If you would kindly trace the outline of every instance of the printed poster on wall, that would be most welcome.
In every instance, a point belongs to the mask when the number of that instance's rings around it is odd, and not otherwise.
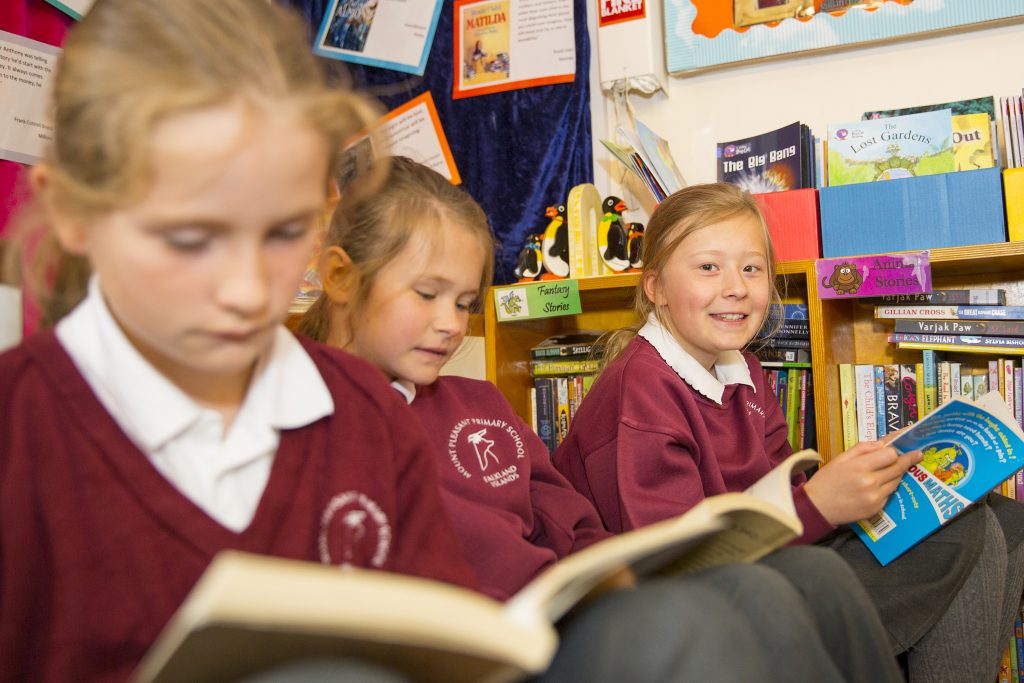
[[[11,33],[0,31],[0,158],[25,164],[33,164],[40,160],[53,136],[53,126],[49,100],[56,62],[61,52],[60,48]]]
[[[441,8],[441,0],[330,0],[314,44],[314,52],[320,56],[419,75],[424,73]]]
[[[575,78],[575,45],[573,0],[454,0],[454,82],[452,98],[456,99],[547,84],[572,82]]]
[[[433,169],[457,185],[462,182],[440,121],[431,93],[428,91],[388,113],[382,118],[377,131],[377,138],[372,138],[367,134],[353,141],[347,148],[341,161],[342,168],[359,168],[359,160],[365,159],[369,151],[369,158],[388,154],[407,157]],[[383,145],[384,149],[376,149],[377,144]]]

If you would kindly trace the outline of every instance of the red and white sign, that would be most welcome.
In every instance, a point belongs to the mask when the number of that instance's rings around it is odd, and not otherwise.
[[[646,14],[645,0],[598,0],[599,10],[599,26],[604,26],[625,21],[644,18]]]

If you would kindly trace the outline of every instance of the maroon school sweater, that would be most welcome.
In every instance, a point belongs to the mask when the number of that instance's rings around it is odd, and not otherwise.
[[[239,534],[226,529],[186,498],[153,467],[100,404],[51,331],[47,331],[0,358],[0,681],[118,681],[126,679],[218,550],[228,549],[413,574],[475,587],[475,582],[437,492],[436,471],[417,420],[374,368],[342,352],[304,342],[332,394],[336,412],[308,426],[283,432],[268,482],[250,526]]]
[[[470,563],[474,567],[483,592],[504,601],[555,560],[609,536],[593,508],[551,465],[546,447],[536,434],[518,418],[505,398],[491,383],[446,375],[428,386],[419,387],[411,406],[423,424],[438,456],[444,497]]]
[[[745,354],[754,386],[727,384],[720,405],[698,393],[667,364],[648,341],[637,336],[596,381],[578,409],[566,438],[553,455],[555,466],[596,506],[606,526],[615,533],[636,528],[685,512],[706,497],[727,492],[742,491],[791,454],[785,418],[773,392],[766,386],[759,362],[751,355]],[[804,525],[804,534],[797,542],[813,542],[833,528],[805,494],[803,474],[794,479],[793,493],[796,510]]]

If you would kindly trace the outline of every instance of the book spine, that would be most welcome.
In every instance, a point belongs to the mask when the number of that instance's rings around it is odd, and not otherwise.
[[[962,369],[961,374],[961,396],[966,399],[971,400],[975,400],[973,373],[966,369]]]
[[[977,354],[985,354],[1000,353],[1018,355],[1024,355],[1024,346],[1018,346],[1012,347],[977,345],[957,344],[939,344],[912,342],[898,342],[896,347],[900,349],[917,350],[931,349],[936,351],[951,352],[957,352]]]
[[[773,334],[773,338],[788,338],[809,339],[810,334],[809,321],[805,320],[785,320],[780,328]]]
[[[1000,378],[1001,377],[999,361],[996,359],[990,359],[988,362],[988,387],[989,391],[999,391],[1002,396],[1002,392]]]
[[[567,435],[570,420],[569,405],[569,383],[567,377],[556,377],[555,379],[557,406],[557,443],[559,444],[564,440]]]
[[[859,364],[854,366],[854,380],[857,422],[858,426],[858,441],[875,441],[877,437],[877,413],[876,396],[874,382],[874,367],[870,365],[863,365]]]
[[[991,288],[978,288],[976,289],[934,290],[930,293],[883,295],[869,302],[874,303],[891,305],[896,304],[925,304],[948,305],[994,305],[1005,306],[1007,301],[1005,289]]]
[[[1019,365],[1014,368],[1014,400],[1015,412],[1014,416],[1019,426],[1024,430],[1024,401],[1022,401],[1022,392],[1024,392],[1024,369]]]
[[[1014,361],[1006,358],[1003,362],[1004,380],[1003,378],[1004,388],[1004,398],[1008,409],[1011,416],[1015,416],[1014,373]]]
[[[553,378],[537,378],[533,380],[536,393],[537,417],[538,434],[549,450],[553,451],[557,443],[555,432],[557,420],[557,408],[555,402],[555,387]]]
[[[539,436],[540,432],[538,424],[537,407],[537,391],[535,386],[531,386],[529,390],[528,397],[530,417],[530,425],[533,431]]]
[[[951,320],[959,319],[968,320],[1024,320],[1024,306],[929,306],[882,305],[875,308],[875,317],[881,319],[928,319]]]
[[[1017,652],[1018,670],[1018,677],[1024,683],[1024,610],[1015,621],[1014,626],[1014,646]]]
[[[938,398],[936,407],[940,406],[949,401],[951,397],[950,378],[950,367],[949,362],[944,360],[939,362],[937,366],[938,374]]]
[[[798,426],[797,443],[794,447],[794,450],[800,450],[806,447],[806,439],[807,403],[809,399],[813,400],[813,397],[809,397],[809,380],[810,372],[806,369],[800,369],[800,394],[798,418]]]
[[[876,440],[881,439],[887,433],[886,428],[886,404],[884,380],[884,366],[880,365],[873,366],[874,378],[875,402],[876,430]]]
[[[531,374],[536,377],[549,376],[553,376],[595,373],[599,366],[599,360],[558,360],[536,361],[531,361]]]
[[[776,370],[776,397],[785,414],[787,405],[788,393],[788,370]]]
[[[798,436],[799,430],[798,420],[799,416],[800,390],[800,370],[790,368],[786,371],[787,375],[788,393],[786,407],[786,416],[788,428],[788,439],[791,447],[794,451],[799,450]]]
[[[900,391],[901,383],[901,374],[900,365],[884,365],[884,409],[885,419],[884,423],[885,433],[895,432],[903,426],[902,415],[901,395]]]
[[[907,333],[894,332],[887,335],[887,339],[890,343],[909,342],[948,345],[968,345],[991,346],[1024,347],[1024,338],[1016,337],[1006,337],[986,336]]]
[[[899,365],[901,385],[900,387],[901,405],[901,427],[912,425],[918,421],[917,380],[915,369],[913,365],[907,364]]]
[[[554,346],[550,346],[536,347],[531,350],[531,358],[535,360],[545,360],[551,358],[561,358],[577,356],[587,356],[592,353],[595,345],[592,343],[581,343],[577,344],[569,344]]]
[[[922,358],[923,364],[923,379],[924,409],[921,414],[921,418],[932,412],[937,406],[938,393],[937,380],[937,365],[936,352],[928,349],[924,349]]]
[[[962,393],[961,380],[961,364],[958,362],[949,362],[950,378],[950,392],[951,398],[956,398],[960,397]]]
[[[810,350],[810,342],[809,338],[772,337],[768,343],[768,347],[787,349],[797,349]]]
[[[1020,683],[1019,678],[1019,666],[1018,651],[1016,645],[1016,638],[1014,635],[1008,642],[1008,646],[1010,662],[1009,665],[1010,683]]]
[[[975,399],[981,398],[985,394],[988,392],[988,377],[987,372],[982,371],[972,375],[973,392]]]
[[[854,374],[853,365],[848,363],[842,363],[838,365],[840,385],[841,411],[844,445],[844,450],[848,449],[858,442],[859,435],[854,388]]]
[[[1024,321],[944,320],[895,319],[894,324],[894,331],[898,333],[972,336],[1015,337],[1024,337]]]
[[[772,347],[762,347],[756,351],[756,355],[762,363],[774,361],[785,362],[810,363],[810,356],[809,351],[802,349],[783,349]]]

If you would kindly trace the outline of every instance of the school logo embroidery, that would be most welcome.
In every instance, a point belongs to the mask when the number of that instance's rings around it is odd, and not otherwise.
[[[753,401],[747,400],[746,403],[748,410],[748,414],[755,412],[763,418],[765,417],[765,413],[762,407],[754,403]]]
[[[387,516],[375,501],[359,491],[349,491],[333,496],[322,514],[318,544],[321,563],[346,567],[350,566],[379,568],[383,566],[388,556],[391,544],[392,532]]]
[[[454,468],[462,478],[470,480],[478,476],[492,488],[499,488],[520,478],[519,468],[515,461],[526,457],[523,439],[513,426],[501,419],[467,418],[455,423],[447,441],[449,460]]]

